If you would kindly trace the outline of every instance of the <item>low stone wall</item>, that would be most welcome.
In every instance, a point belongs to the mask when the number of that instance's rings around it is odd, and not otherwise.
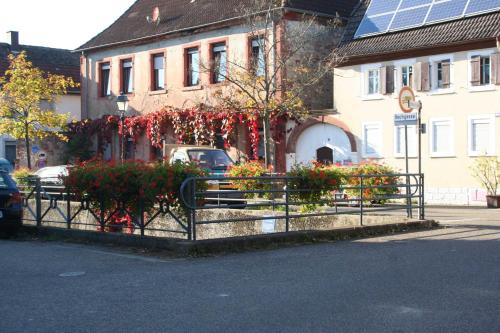
[[[200,222],[207,221],[221,221],[231,219],[254,219],[258,218],[263,220],[204,224],[196,224],[197,240],[203,240],[260,235],[268,233],[275,233],[286,232],[286,223],[284,217],[285,213],[262,210],[233,209],[201,210],[196,215],[196,220]],[[359,214],[346,215],[325,216],[317,217],[304,217],[290,219],[290,231],[323,231],[360,226]],[[186,234],[171,232],[173,231],[184,232],[182,228],[169,214],[157,217],[146,227],[145,236],[186,239]],[[65,217],[67,208],[65,201],[58,204],[59,209],[53,208],[48,210],[50,203],[44,200],[42,204],[42,214],[45,214],[42,225],[48,227],[67,228]],[[89,210],[83,210],[75,216],[71,225],[71,229],[90,231],[99,231],[98,221]],[[407,217],[376,214],[369,214],[364,216],[363,222],[365,226],[381,225],[399,223],[405,223],[410,221]],[[25,225],[35,225],[34,218],[29,211],[25,209]],[[72,202],[71,207],[71,215],[75,215],[80,208],[80,203]],[[140,235],[140,230],[136,227],[133,234]],[[30,200],[30,205],[35,212],[34,202]],[[185,218],[182,218],[183,223],[187,223]],[[126,227],[122,232],[127,232]]]

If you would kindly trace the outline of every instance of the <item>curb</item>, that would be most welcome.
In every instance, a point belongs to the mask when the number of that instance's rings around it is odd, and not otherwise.
[[[231,253],[262,249],[269,249],[295,245],[357,239],[423,230],[433,229],[439,227],[438,223],[432,220],[360,227],[354,227],[324,231],[302,231],[221,239],[194,241],[182,240],[145,236],[103,233],[79,230],[71,230],[46,227],[25,226],[20,230],[27,234],[40,237],[79,242],[86,242],[94,244],[119,246],[135,248],[144,248],[150,250],[166,250],[178,256],[203,256],[221,253]]]

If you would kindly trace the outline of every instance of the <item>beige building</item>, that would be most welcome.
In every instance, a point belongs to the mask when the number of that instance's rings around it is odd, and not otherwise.
[[[80,83],[80,77],[79,56],[68,50],[38,46],[24,45],[20,44],[19,32],[11,30],[8,34],[9,43],[0,43],[0,76],[2,76],[9,66],[8,57],[9,54],[18,54],[23,51],[27,53],[28,60],[32,62],[34,66],[47,73],[62,75],[70,77],[76,82]],[[81,120],[81,107],[80,88],[78,87],[69,90],[65,95],[59,97],[57,101],[53,106],[46,103],[42,103],[42,108],[50,109],[60,114],[68,114],[71,121],[77,121]],[[39,142],[32,142],[32,162],[35,162],[39,154],[43,153],[47,156],[49,165],[56,165],[65,163],[63,156],[64,150],[64,146],[56,140],[49,139]],[[5,158],[14,164],[18,159],[21,165],[26,165],[26,153],[23,141],[17,141],[0,132],[0,158]]]
[[[373,159],[404,171],[405,167],[405,154],[404,126],[395,126],[394,116],[401,112],[398,102],[398,93],[403,86],[411,86],[423,105],[422,116],[426,129],[422,143],[422,160],[426,183],[426,203],[471,205],[484,203],[486,192],[471,175],[470,167],[478,156],[485,155],[497,156],[500,151],[500,7],[473,15],[467,15],[437,23],[432,22],[415,27],[395,31],[387,30],[365,35],[363,29],[369,31],[367,21],[373,22],[383,14],[377,13],[373,19],[369,15],[376,9],[370,7],[370,1],[364,1],[353,15],[340,49],[348,56],[344,65],[335,71],[334,88],[334,99],[337,112],[334,119],[347,125],[347,133],[355,137],[356,145],[353,160]],[[410,126],[408,140],[411,172],[417,172],[417,126]],[[397,11],[393,23],[399,19]]]

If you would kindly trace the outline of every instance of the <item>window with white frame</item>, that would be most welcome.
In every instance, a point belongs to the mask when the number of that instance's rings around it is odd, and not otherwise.
[[[363,123],[363,157],[372,158],[377,158],[382,157],[382,127],[381,123],[378,122],[374,123]]]
[[[469,155],[473,156],[488,155],[495,155],[495,120],[494,116],[488,115],[479,115],[477,116],[470,116],[469,119],[469,136],[468,134]]]
[[[430,62],[429,75],[431,90],[438,91],[448,92],[452,87],[453,76],[452,73],[452,66],[453,58],[450,54],[437,57],[431,57]]]
[[[372,95],[379,94],[380,92],[380,69],[372,69],[367,71],[367,87],[366,91],[367,95]]]
[[[394,153],[396,157],[405,157],[405,125],[399,125],[394,128],[395,132],[394,133]],[[417,157],[417,146],[418,142],[417,127],[416,125],[408,125],[408,157]]]
[[[479,88],[479,89],[490,86],[493,82],[492,81],[492,59],[491,54],[494,52],[490,50],[481,51],[473,52],[469,53],[470,70],[469,71],[470,86],[474,88]]]
[[[404,65],[406,66],[401,66],[400,71],[400,76],[401,74],[400,81],[401,87],[406,87],[404,86],[413,87],[413,66],[409,65]]]
[[[440,118],[438,119],[432,119],[430,122],[430,146],[431,156],[436,157],[445,157],[454,156],[454,129],[453,122],[451,118]]]

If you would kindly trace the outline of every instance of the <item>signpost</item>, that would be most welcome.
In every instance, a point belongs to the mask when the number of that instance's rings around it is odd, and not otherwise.
[[[418,174],[421,175],[422,171],[422,164],[421,160],[422,148],[422,142],[421,137],[423,129],[421,119],[422,104],[420,101],[416,101],[416,97],[411,87],[403,87],[399,94],[399,105],[404,114],[396,114],[394,119],[395,125],[404,125],[405,137],[405,152],[406,174],[409,174],[408,137],[408,126],[417,125],[418,137]],[[421,183],[418,189],[419,195],[419,206],[423,207],[423,200],[422,185]],[[409,195],[407,199],[408,211],[408,217],[412,217],[412,210],[411,199]],[[411,190],[409,176],[407,176],[407,196]],[[424,219],[425,216],[424,209],[422,208],[419,214],[420,219]],[[418,113],[412,113],[416,108]]]

